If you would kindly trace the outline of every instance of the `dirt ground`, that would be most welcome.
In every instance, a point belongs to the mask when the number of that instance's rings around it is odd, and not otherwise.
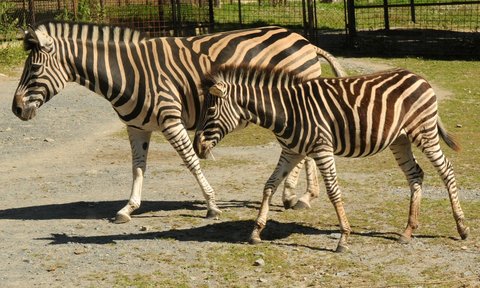
[[[144,184],[142,206],[130,223],[118,225],[111,222],[115,214],[126,203],[131,185],[130,150],[126,137],[112,136],[123,127],[107,101],[73,83],[40,110],[36,118],[28,122],[22,122],[9,110],[18,79],[0,75],[0,287],[112,287],[112,286],[175,286],[183,284],[183,287],[228,287],[235,286],[256,287],[390,286],[389,281],[376,276],[375,273],[398,274],[403,287],[480,287],[480,247],[477,227],[472,227],[470,240],[458,241],[458,234],[417,237],[407,246],[395,242],[389,231],[402,230],[391,223],[383,223],[383,226],[356,228],[360,230],[352,236],[351,251],[342,256],[333,252],[337,230],[333,209],[324,196],[315,201],[312,209],[304,212],[284,211],[277,194],[273,202],[265,243],[255,248],[246,244],[261,199],[261,187],[272,170],[281,149],[275,143],[255,147],[219,148],[215,152],[217,163],[205,163],[204,171],[211,184],[216,189],[219,205],[224,212],[219,220],[203,219],[206,212],[200,188],[169,144],[153,143],[150,150],[148,170]],[[309,223],[300,216],[315,215],[316,209],[329,212],[331,222],[319,227],[319,222]],[[360,210],[363,195],[348,195],[350,210]],[[383,68],[359,61],[343,60],[345,65],[365,66],[366,72]],[[369,199],[377,199],[377,205],[381,205],[382,197],[404,199],[409,195],[392,192]],[[365,174],[342,173],[348,180],[366,183]],[[276,257],[269,258],[271,251],[279,251],[286,259],[277,260],[282,263],[270,269],[269,267]],[[442,273],[455,281],[435,281],[436,269],[444,269]],[[480,200],[480,192],[472,191],[462,196],[462,200]],[[247,257],[243,264],[234,251],[258,251]],[[266,263],[257,263],[257,266],[248,257],[263,258]],[[225,272],[225,267],[238,266],[241,271]],[[450,214],[442,220],[455,227]],[[238,263],[229,263],[229,252]],[[298,188],[302,192],[305,184],[302,178]],[[286,263],[292,268],[280,267]],[[285,222],[282,217],[291,217]]]

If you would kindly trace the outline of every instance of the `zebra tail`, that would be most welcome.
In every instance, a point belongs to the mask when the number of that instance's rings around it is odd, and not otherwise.
[[[461,147],[459,143],[452,134],[447,131],[444,127],[439,117],[437,120],[437,123],[438,131],[441,137],[448,146],[455,151],[459,152],[461,149]]]
[[[344,69],[335,57],[326,51],[318,47],[316,47],[316,51],[317,55],[323,57],[331,66],[335,73],[336,77],[344,77],[348,76]]]

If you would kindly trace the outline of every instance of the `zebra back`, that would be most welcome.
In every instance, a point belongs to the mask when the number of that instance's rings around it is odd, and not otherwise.
[[[221,118],[227,118],[226,114],[236,114],[273,131],[284,146],[306,154],[322,136],[327,138],[321,140],[330,143],[334,149],[334,154],[349,157],[361,157],[374,154],[386,148],[402,133],[408,133],[418,146],[422,140],[416,138],[424,126],[440,130],[440,134],[451,148],[457,149],[453,139],[442,131],[442,126],[437,121],[437,101],[432,88],[425,79],[404,69],[394,69],[366,75],[338,78],[319,78],[307,80],[281,69],[256,69],[240,67],[226,67],[213,76],[216,95],[236,97],[228,101],[237,108],[228,108],[230,112],[216,114]],[[230,132],[233,128],[224,123],[223,134]],[[249,103],[244,108],[243,103]],[[240,109],[236,112],[230,111]]]
[[[43,21],[38,23],[34,27],[30,27],[25,31],[24,44],[24,49],[28,51],[35,47],[31,44],[37,44],[39,40],[31,37],[39,37],[38,34],[48,37],[69,40],[79,39],[82,37],[89,39],[95,38],[100,39],[105,42],[125,42],[123,43],[137,42],[148,39],[147,35],[137,30],[125,27],[87,23],[66,21]],[[34,31],[37,33],[30,33]]]

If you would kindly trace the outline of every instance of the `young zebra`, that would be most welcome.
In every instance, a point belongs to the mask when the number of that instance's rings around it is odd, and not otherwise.
[[[159,129],[176,150],[198,182],[207,201],[207,217],[213,217],[220,213],[215,201],[214,192],[201,171],[198,158],[194,151],[186,129],[193,129],[196,125],[204,94],[201,84],[214,67],[226,63],[233,65],[243,64],[264,66],[273,65],[298,73],[308,78],[318,77],[322,73],[318,56],[325,57],[339,75],[345,74],[334,58],[326,52],[314,46],[301,36],[279,27],[269,27],[212,34],[186,38],[170,37],[147,39],[138,32],[127,28],[114,27],[53,21],[37,25],[36,29],[28,29],[25,34],[24,45],[30,53],[25,63],[24,71],[14,96],[12,111],[23,120],[29,120],[35,116],[38,108],[62,90],[68,81],[76,82],[103,96],[110,102],[120,118],[127,126],[132,152],[133,183],[129,203],[116,214],[117,224],[131,220],[130,214],[140,206],[142,187],[151,132]]]
[[[340,223],[341,235],[336,251],[340,252],[347,250],[347,240],[351,230],[344,209],[335,169],[334,155],[349,157],[362,157],[375,154],[389,147],[408,181],[411,192],[410,211],[406,228],[400,238],[401,242],[408,242],[418,225],[419,206],[422,190],[423,172],[412,154],[411,143],[419,147],[437,170],[447,187],[458,232],[463,240],[467,237],[469,229],[464,223],[464,215],[458,200],[456,183],[452,167],[439,146],[439,135],[453,150],[459,150],[459,146],[443,127],[437,114],[437,101],[433,90],[426,80],[406,70],[398,69],[362,76],[343,78],[319,78],[307,81],[283,70],[258,69],[233,67],[223,67],[212,77],[213,85],[209,90],[210,96],[206,96],[204,114],[196,132],[195,147],[199,155],[203,155],[211,149],[241,121],[248,121],[273,131],[283,149],[276,169],[265,184],[262,203],[250,240],[252,244],[261,241],[260,234],[266,224],[270,200],[279,184],[288,172],[306,155],[314,159],[323,177],[329,199],[333,203]]]

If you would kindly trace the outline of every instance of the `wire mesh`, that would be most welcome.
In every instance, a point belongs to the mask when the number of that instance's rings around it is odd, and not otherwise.
[[[21,25],[33,24],[50,19],[69,20],[117,25],[121,25],[141,30],[153,36],[187,33],[181,32],[202,28],[210,24],[210,12],[208,0],[9,0],[1,4],[5,6],[4,13],[0,9],[0,15],[4,15],[8,22],[16,21]]]
[[[438,0],[439,1],[425,0],[391,0],[387,1],[379,0],[355,0],[355,14],[357,31],[383,29],[430,29],[454,31],[467,32],[480,32],[480,1]],[[384,3],[388,3],[388,7],[386,9]],[[386,13],[388,17],[386,20]]]
[[[9,40],[22,36],[16,26],[21,25],[34,24],[47,19],[60,19],[128,26],[141,30],[152,36],[186,36],[218,31],[269,25],[283,26],[304,33],[312,42],[332,50],[342,50],[351,40],[347,41],[346,32],[350,33],[350,40],[355,33],[358,42],[372,42],[370,38],[364,36],[366,32],[388,31],[387,35],[372,34],[376,42],[370,45],[378,45],[373,51],[393,51],[399,41],[439,43],[433,38],[443,39],[447,42],[465,43],[472,49],[478,50],[480,26],[480,0],[252,0],[1,0],[0,5],[0,42]],[[346,18],[352,11],[354,16],[354,29],[346,24]],[[402,39],[396,40],[393,31],[409,31],[414,33],[402,34]],[[353,9],[345,9],[346,3],[355,5]]]

